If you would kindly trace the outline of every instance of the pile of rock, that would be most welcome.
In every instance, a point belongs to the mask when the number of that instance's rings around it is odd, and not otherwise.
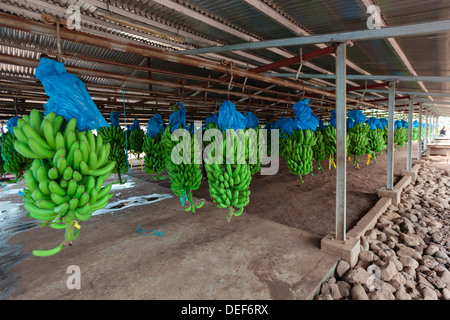
[[[379,219],[374,229],[368,230],[360,240],[361,251],[358,262],[353,268],[344,260],[339,261],[336,270],[335,275],[322,285],[320,294],[316,299],[323,300],[408,300],[450,300],[450,178],[447,172],[425,164],[420,169],[415,184],[411,184],[403,190],[401,201],[397,207],[391,205],[388,209]]]

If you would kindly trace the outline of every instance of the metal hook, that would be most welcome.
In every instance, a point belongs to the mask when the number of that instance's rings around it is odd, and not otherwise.
[[[300,64],[296,75],[296,79],[297,81],[301,70],[303,66],[303,58],[302,47],[300,47],[300,54],[299,52]]]

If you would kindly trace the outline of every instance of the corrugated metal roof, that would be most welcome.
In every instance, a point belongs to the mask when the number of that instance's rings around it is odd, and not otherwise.
[[[261,4],[266,5],[273,10],[273,16],[269,17],[244,0],[168,0],[162,5],[156,0],[109,0],[31,0],[8,0],[0,7],[0,11],[11,12],[39,22],[41,13],[51,13],[61,18],[69,5],[79,5],[83,18],[83,31],[117,39],[126,39],[166,50],[176,50],[184,46],[210,46],[211,41],[221,44],[245,43],[246,37],[263,40],[284,38],[296,36],[295,32],[278,21],[278,15],[311,34],[324,34],[365,29],[368,16],[363,0],[341,0],[337,1],[317,0],[261,0]],[[450,75],[449,34],[437,36],[397,38],[399,45],[419,75]],[[372,2],[380,7],[382,16],[388,26],[393,26],[446,19],[450,19],[450,2],[442,0],[429,0],[425,6],[422,0],[400,0],[396,1],[380,0]],[[348,59],[359,67],[372,74],[384,74],[407,75],[411,74],[387,40],[372,40],[354,43],[347,51]],[[2,27],[0,31],[0,53],[38,60],[40,52],[56,52],[57,42],[55,38]],[[93,76],[79,76],[86,83],[119,87],[125,85],[131,88],[146,90],[149,84],[126,80],[126,75],[142,78],[148,78],[148,71],[72,58],[65,58],[66,65],[124,75],[124,81]],[[135,17],[137,22],[143,24],[147,18],[153,28],[156,24],[160,30],[181,30],[188,38],[185,44],[167,41],[158,42],[154,36],[145,37],[143,30],[135,30],[109,22],[103,26],[97,14],[108,9],[106,3],[117,9],[114,14],[130,21]],[[146,66],[145,57],[136,54],[116,51],[64,40],[60,42],[63,53],[98,58],[134,66]],[[257,66],[289,57],[299,54],[299,47],[287,47],[280,51],[263,49],[251,51],[249,56],[238,53],[225,53],[221,56]],[[154,59],[151,64],[152,68],[177,72],[181,74],[218,78],[220,73]],[[331,55],[311,61],[313,67],[303,66],[303,73],[316,73],[318,68],[334,74],[335,60]],[[33,68],[0,64],[0,75],[32,77],[34,73]],[[446,83],[424,83],[429,92],[450,92],[450,85]],[[417,82],[401,82],[398,86],[399,90],[423,90]],[[166,81],[174,81],[174,77],[153,72],[151,78]],[[268,84],[248,80],[248,84],[264,88]],[[172,9],[166,4],[176,4],[188,14]],[[303,53],[317,50],[317,46],[304,46]],[[169,92],[174,90],[154,85],[152,89]],[[295,71],[300,64],[295,64],[289,67]],[[348,73],[357,74],[355,70],[348,68]],[[186,80],[190,83],[202,83],[197,80]],[[200,20],[193,13],[202,15]],[[362,81],[354,82],[363,85]]]

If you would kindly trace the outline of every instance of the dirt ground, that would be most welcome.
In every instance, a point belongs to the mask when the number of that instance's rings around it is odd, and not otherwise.
[[[64,238],[61,231],[38,227],[18,232],[8,241],[8,245],[16,249],[14,261],[4,273],[8,287],[1,290],[4,299],[18,300],[25,299],[239,299],[306,299],[338,259],[320,252],[320,239],[335,228],[335,195],[336,173],[334,169],[329,170],[327,161],[323,161],[324,172],[317,172],[304,178],[303,184],[289,172],[282,158],[279,172],[273,176],[254,175],[251,184],[251,200],[241,217],[234,217],[228,224],[226,209],[220,209],[209,201],[194,215],[183,210],[179,199],[174,197],[150,204],[127,207],[121,210],[98,215],[81,224],[80,236],[72,247],[66,247],[57,255],[47,258],[36,258],[29,253],[34,249],[55,247]],[[347,229],[351,228],[378,201],[377,190],[386,186],[387,155],[383,154],[377,161],[366,165],[367,158],[362,158],[359,170],[348,161],[347,170]],[[134,187],[120,190],[111,201],[132,196],[170,193],[168,179],[157,183],[142,171],[138,162],[133,168]],[[83,290],[68,290],[65,282],[68,276],[66,269],[68,265],[78,265],[83,271]],[[406,167],[406,148],[395,152],[394,184],[400,179],[402,170]],[[142,229],[153,229],[167,232],[163,237],[139,235],[136,229],[139,224]],[[206,179],[194,194],[196,198],[210,199]],[[31,223],[31,219],[23,217],[24,224]],[[415,144],[412,155],[416,155]]]

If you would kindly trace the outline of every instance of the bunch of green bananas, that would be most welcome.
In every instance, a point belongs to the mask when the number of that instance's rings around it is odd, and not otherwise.
[[[325,146],[323,132],[321,129],[317,129],[315,133],[316,139],[316,143],[312,148],[313,154],[313,158],[317,161],[318,169],[323,171],[323,169],[321,166],[320,161],[324,160],[326,156],[325,150]]]
[[[136,155],[139,160],[140,158],[140,154],[143,153],[143,147],[145,138],[145,134],[143,130],[140,128],[138,128],[134,130],[129,134],[129,150]]]
[[[126,136],[124,130],[119,126],[115,126],[111,125],[108,127],[103,127],[97,130],[98,134],[102,136],[103,140],[103,142],[108,143],[113,143],[118,145],[123,149],[127,148],[126,147]]]
[[[107,160],[117,163],[112,172],[113,173],[117,173],[119,183],[122,184],[123,182],[122,177],[122,173],[128,173],[128,162],[126,149],[127,145],[127,140],[125,131],[119,126],[114,126],[112,125],[108,127],[103,127],[97,130],[98,134],[102,137],[104,143],[110,143],[111,147],[111,151]]]
[[[314,155],[312,148],[316,143],[317,139],[313,130],[307,129],[301,129],[297,130],[293,130],[291,135],[287,139],[284,153],[287,162],[288,168],[293,174],[299,176],[301,182],[303,183],[302,176],[308,174],[312,172],[313,168],[312,160]]]
[[[166,179],[160,177],[160,174],[165,171],[166,167],[166,162],[165,149],[162,143],[162,137],[163,133],[161,131],[153,138],[147,135],[144,142],[143,149],[144,154],[145,152],[144,161],[144,166],[146,173],[152,176],[156,180]]]
[[[24,172],[28,170],[33,160],[29,158],[25,157],[19,153],[14,149],[14,143],[17,138],[13,133],[5,132],[2,136],[2,145],[1,156],[3,164],[2,169],[3,171],[8,173],[15,174],[16,180],[21,178],[23,176]],[[16,130],[13,128],[13,132]]]
[[[43,118],[37,110],[33,109],[28,117],[26,116],[19,120],[14,132],[18,139],[14,143],[15,149],[24,156],[33,159],[30,169],[25,173],[24,206],[28,212],[28,216],[44,222],[43,227],[49,224],[53,229],[65,229],[65,241],[55,248],[48,250],[34,250],[33,254],[37,256],[47,256],[55,254],[60,251],[64,244],[71,243],[78,237],[79,227],[77,219],[81,221],[89,220],[93,212],[106,206],[113,195],[110,191],[112,183],[103,186],[116,164],[107,160],[111,149],[109,142],[104,144],[101,135],[95,136],[92,131],[80,132],[76,128],[76,119],[74,118],[67,122],[65,128],[61,129],[64,119],[52,112]]]
[[[217,160],[205,163],[209,187],[209,191],[213,202],[217,204],[219,208],[228,208],[228,222],[234,216],[238,216],[242,214],[245,206],[249,205],[250,199],[250,192],[249,188],[252,177],[249,161],[251,154],[248,148],[249,144],[248,138],[243,130],[236,130],[231,129],[225,131],[225,134],[233,138],[233,146],[228,149],[225,137],[220,145],[216,145],[217,150],[213,149],[212,157]]]
[[[323,139],[325,152],[325,156],[331,161],[329,162],[334,162],[334,161],[336,154],[336,129],[333,125],[329,125],[324,128],[322,132],[323,134]]]
[[[192,198],[192,191],[197,190],[201,184],[202,178],[202,174],[199,161],[195,161],[195,158],[199,155],[200,147],[200,143],[196,140],[194,135],[191,135],[190,146],[186,145],[188,140],[180,136],[178,141],[172,141],[172,135],[170,130],[171,126],[169,124],[162,134],[161,143],[164,148],[165,162],[165,166],[169,175],[171,183],[171,191],[177,196],[182,197],[181,200],[184,206],[185,201],[188,200],[190,204],[185,210],[194,213],[196,208],[202,208],[204,201],[203,199],[200,205],[195,205]],[[183,154],[183,145],[191,154]],[[185,134],[190,135],[190,133],[185,129]],[[173,162],[179,160],[179,164]]]
[[[5,169],[4,168],[4,163],[5,163],[2,156],[0,156],[0,175],[2,175],[6,173]],[[2,148],[2,145],[0,145],[0,148]]]
[[[264,154],[265,143],[264,139],[260,139],[260,134],[261,126],[259,125],[255,128],[253,129],[256,131],[249,131],[250,128],[246,130],[252,134],[246,135],[250,138],[246,139],[246,147],[249,151],[251,156],[253,157],[254,150],[256,149],[256,163],[251,163],[255,161],[249,161],[250,169],[252,175],[260,171],[261,167],[261,161]],[[253,135],[253,133],[256,133],[256,136]],[[252,143],[251,145],[249,144]]]
[[[348,130],[348,140],[347,153],[349,157],[352,156],[354,157],[353,165],[359,167],[360,157],[367,154],[367,148],[369,141],[367,134],[370,130],[370,126],[362,122],[357,124],[352,128]]]
[[[398,150],[404,147],[408,139],[408,129],[404,127],[401,127],[394,130],[394,145],[396,148]]]
[[[414,127],[412,133],[412,141],[414,141],[418,140],[419,134],[419,129],[418,127]]]
[[[369,130],[369,131],[367,135],[368,141],[367,149],[367,153],[373,157],[375,162],[376,162],[377,158],[381,155],[386,147],[387,147],[384,138],[384,130],[378,128],[373,130]]]

